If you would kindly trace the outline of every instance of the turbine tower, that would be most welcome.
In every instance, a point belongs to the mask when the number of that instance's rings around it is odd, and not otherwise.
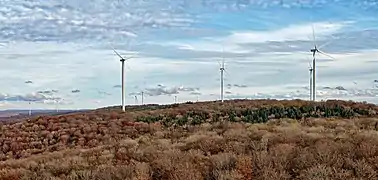
[[[312,89],[312,77],[313,69],[311,65],[311,62],[309,62],[309,76],[310,74],[309,79],[309,89],[310,93],[309,91],[310,96],[309,94],[310,100],[311,102],[312,98],[312,92],[313,94]]]
[[[223,80],[224,76],[224,72],[225,68],[224,66],[224,62],[222,59],[222,64],[220,68],[221,78],[221,86],[220,84],[221,88],[221,93],[220,91],[221,95],[221,101],[223,104],[224,100],[223,98],[224,92],[224,78]]]
[[[312,26],[312,32],[313,36],[314,48],[309,51],[312,52],[313,59],[312,66],[312,100],[315,101],[316,99],[316,53],[319,53],[329,57],[332,59],[336,59],[331,56],[325,53],[319,49],[319,48],[323,47],[329,43],[324,44],[318,48],[316,44],[315,34],[315,30],[313,24]]]
[[[118,57],[120,57],[121,67],[121,80],[122,86],[121,84],[122,88],[121,87],[122,94],[121,92],[122,100],[122,111],[125,112],[125,86],[124,82],[125,78],[124,76],[125,72],[125,64],[124,64],[126,60],[130,59],[133,57],[123,58],[113,47],[113,50]]]
[[[32,108],[31,103],[31,99],[29,99],[28,102],[29,107],[28,116],[31,116],[32,114]],[[25,81],[26,84],[32,84],[33,82],[29,80]],[[16,100],[19,100],[19,96],[18,99]]]

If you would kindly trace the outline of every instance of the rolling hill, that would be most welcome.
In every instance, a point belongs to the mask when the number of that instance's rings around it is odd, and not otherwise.
[[[177,179],[352,179],[377,179],[378,161],[378,106],[372,104],[331,100],[324,102],[311,102],[299,100],[233,100],[223,102],[207,102],[161,105],[129,106],[124,114],[119,107],[108,107],[90,111],[78,112],[61,115],[43,115],[1,125],[0,146],[0,179]]]
[[[18,121],[26,118],[30,118],[29,115],[29,110],[19,109],[17,110],[0,110],[0,121],[1,123],[14,121]],[[87,110],[61,110],[58,112],[55,111],[57,110],[47,110],[41,109],[43,110],[36,110],[34,109],[33,108],[31,117],[34,117],[42,115],[60,115],[72,113],[77,112],[89,111]]]

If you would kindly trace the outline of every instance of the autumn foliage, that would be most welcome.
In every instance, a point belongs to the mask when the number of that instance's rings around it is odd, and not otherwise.
[[[176,179],[354,179],[378,179],[378,129],[377,106],[371,104],[340,101],[329,101],[316,103],[298,100],[287,101],[267,100],[236,100],[223,102],[209,102],[178,104],[162,106],[154,105],[146,105],[138,107],[128,107],[126,113],[121,112],[118,107],[109,107],[92,111],[58,116],[42,116],[22,121],[0,125],[0,179]]]

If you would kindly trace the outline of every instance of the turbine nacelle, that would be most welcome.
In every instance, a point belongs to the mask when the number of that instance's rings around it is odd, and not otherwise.
[[[313,57],[315,57],[315,53],[320,51],[316,48],[316,45],[315,48],[310,50],[310,52],[312,52]]]

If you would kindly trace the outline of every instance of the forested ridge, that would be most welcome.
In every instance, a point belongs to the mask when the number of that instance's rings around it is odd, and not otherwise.
[[[312,102],[300,100],[234,100],[221,103],[220,101],[163,105],[128,106],[126,112],[122,112],[119,107],[107,107],[91,111],[51,116],[42,116],[0,125],[0,179],[176,179],[328,179],[339,179],[352,178],[377,179],[378,161],[378,129],[377,106],[372,104],[333,100],[322,102]]]

